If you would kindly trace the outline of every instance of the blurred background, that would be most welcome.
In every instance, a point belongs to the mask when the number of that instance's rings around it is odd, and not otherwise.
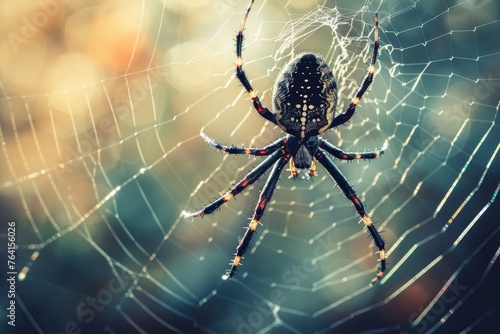
[[[500,52],[497,35],[500,30],[500,4],[494,0],[348,1],[256,1],[245,28],[244,68],[262,102],[271,109],[273,83],[281,68],[299,52],[319,52],[330,65],[339,83],[339,113],[346,108],[366,72],[373,47],[375,11],[379,13],[381,45],[374,82],[349,123],[324,134],[325,139],[347,151],[370,151],[388,143],[387,151],[379,160],[348,163],[334,160],[358,192],[385,239],[389,257],[387,275],[377,286],[369,287],[378,265],[375,250],[354,209],[321,166],[317,178],[293,181],[285,171],[237,276],[231,281],[221,280],[255,205],[267,175],[214,214],[192,220],[181,217],[182,210],[194,210],[213,200],[260,162],[261,158],[226,156],[208,147],[200,136],[201,131],[224,143],[260,148],[285,135],[254,112],[251,101],[234,76],[236,33],[248,3],[241,0],[187,1],[132,1],[4,0],[0,5],[0,138],[1,142],[0,195],[0,252],[2,256],[1,333],[489,333],[499,322],[498,288],[500,243],[497,194],[500,188],[499,138]],[[16,272],[15,297],[15,327],[8,325],[10,303],[8,272]],[[8,268],[10,227],[15,223],[15,268]]]

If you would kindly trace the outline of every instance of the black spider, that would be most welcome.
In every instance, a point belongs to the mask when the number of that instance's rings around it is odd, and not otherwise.
[[[335,117],[337,98],[337,84],[331,70],[324,60],[318,55],[306,53],[297,56],[284,66],[274,86],[273,105],[274,113],[261,104],[242,68],[242,46],[244,25],[255,0],[251,0],[245,13],[236,37],[236,75],[252,99],[254,107],[261,116],[280,127],[288,135],[263,148],[247,148],[221,145],[202,133],[202,137],[208,144],[229,154],[243,154],[268,157],[236,184],[223,196],[196,212],[182,212],[185,217],[201,216],[211,213],[260,178],[269,168],[273,168],[265,185],[262,190],[252,219],[243,237],[237,246],[234,259],[224,278],[228,279],[232,278],[248,246],[274,190],[285,165],[289,162],[292,176],[297,177],[300,169],[309,170],[309,176],[315,176],[316,160],[323,165],[348,199],[352,201],[379,250],[380,262],[379,271],[372,283],[379,281],[385,270],[385,256],[384,242],[366,212],[362,203],[350,184],[333,162],[325,153],[326,152],[341,160],[364,159],[373,159],[383,154],[384,150],[362,153],[344,152],[318,136],[327,130],[345,123],[352,117],[360,100],[372,82],[379,45],[378,28],[378,15],[375,16],[375,38],[372,59],[366,76],[356,95],[345,112]]]

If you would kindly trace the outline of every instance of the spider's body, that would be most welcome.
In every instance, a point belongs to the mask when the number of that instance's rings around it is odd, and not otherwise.
[[[275,84],[273,98],[273,106],[277,123],[282,130],[296,137],[305,138],[321,134],[332,124],[335,114],[337,99],[337,84],[332,72],[324,60],[319,56],[312,54],[302,54],[290,61],[282,70]]]
[[[378,282],[385,270],[385,253],[384,242],[367,214],[361,201],[350,184],[326,153],[342,160],[365,159],[374,159],[382,154],[384,150],[361,153],[345,152],[319,137],[325,131],[345,123],[352,117],[359,102],[373,80],[376,59],[379,45],[378,36],[378,17],[375,15],[375,41],[371,64],[361,86],[346,111],[336,116],[337,88],[335,77],[327,64],[320,56],[308,53],[297,56],[284,67],[275,83],[273,98],[274,112],[263,106],[242,69],[242,55],[243,30],[254,0],[251,0],[242,21],[236,39],[236,75],[252,99],[254,107],[261,116],[280,127],[287,135],[262,148],[249,148],[221,145],[204,134],[202,136],[210,145],[229,154],[243,154],[268,157],[218,199],[196,212],[182,212],[187,217],[201,216],[211,213],[260,178],[266,171],[272,167],[269,177],[261,192],[253,216],[243,237],[238,244],[231,265],[224,278],[232,278],[240,263],[243,255],[249,247],[251,239],[270,200],[285,165],[290,164],[291,176],[297,177],[300,169],[309,170],[309,176],[315,176],[317,160],[327,170],[347,198],[351,200],[379,250],[380,262],[379,272],[374,280]]]

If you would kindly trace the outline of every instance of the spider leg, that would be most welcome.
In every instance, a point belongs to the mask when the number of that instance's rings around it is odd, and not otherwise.
[[[245,73],[242,68],[243,63],[242,61],[243,35],[243,31],[250,11],[255,0],[251,0],[244,15],[238,32],[236,38],[236,76],[247,91],[251,98],[253,102],[253,106],[261,116],[273,123],[277,125],[274,113],[271,112],[268,108],[263,106],[258,97],[254,91]]]
[[[233,146],[228,146],[218,143],[214,140],[206,135],[205,133],[201,133],[202,138],[211,146],[217,149],[221,150],[225,153],[232,154],[242,154],[260,156],[267,156],[273,153],[286,145],[286,137],[282,137],[271,144],[266,146],[262,148],[248,148]]]
[[[264,160],[256,167],[252,170],[241,180],[222,196],[214,201],[206,205],[203,209],[198,211],[192,212],[183,211],[182,213],[184,217],[190,217],[201,216],[211,213],[236,195],[255,182],[261,176],[279,159],[285,154],[285,150],[281,150],[275,152]]]
[[[274,164],[274,166],[260,194],[258,202],[254,211],[254,214],[249,224],[243,237],[237,245],[234,259],[230,262],[231,268],[227,270],[226,275],[223,276],[224,279],[231,279],[240,264],[243,255],[247,250],[253,235],[258,225],[260,220],[264,213],[267,204],[271,198],[280,176],[284,167],[287,163],[288,159],[284,158]]]
[[[343,160],[366,159],[374,159],[378,157],[384,153],[386,148],[386,142],[381,150],[376,151],[359,153],[357,152],[347,152],[343,151],[325,140],[321,139],[319,143],[319,146],[332,155],[337,158]]]
[[[379,47],[378,20],[378,13],[375,16],[375,35],[374,46],[371,63],[368,69],[368,72],[363,81],[356,95],[350,104],[345,112],[341,114],[334,118],[329,128],[336,127],[350,120],[355,112],[356,107],[359,103],[362,97],[368,88],[372,84],[375,69],[375,65],[377,57]]]
[[[386,268],[385,242],[373,224],[371,219],[365,211],[363,204],[352,187],[344,176],[329,157],[325,155],[323,151],[320,148],[316,154],[317,160],[323,165],[338,185],[346,197],[353,202],[366,227],[369,231],[379,252],[380,262],[379,271],[377,275],[372,281],[373,284],[380,280]]]

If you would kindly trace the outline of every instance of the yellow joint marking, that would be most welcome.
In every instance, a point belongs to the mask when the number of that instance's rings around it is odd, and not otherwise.
[[[234,256],[236,257],[234,258],[232,266],[235,267],[239,265],[241,258],[241,256],[237,255],[238,256]]]
[[[374,64],[371,64],[369,67],[368,71],[370,75],[374,73],[375,68]]]
[[[240,26],[239,32],[241,33],[244,29],[245,24],[248,17],[248,16],[253,4],[253,1],[250,1],[249,6],[248,4],[247,9],[244,15],[241,23]]]
[[[249,226],[249,230],[255,231],[259,223],[259,221],[255,219],[253,219],[250,224]]]
[[[236,65],[237,67],[241,67],[243,62],[242,63],[242,58],[239,56],[237,56],[236,61]]]
[[[352,105],[356,105],[355,106],[359,104],[360,100],[360,98],[358,97],[356,97],[354,98],[352,103],[354,104]]]
[[[365,214],[362,218],[364,222],[367,227],[371,226],[372,224],[370,217]]]
[[[252,99],[256,99],[257,97],[254,91],[252,89],[251,91],[250,89],[249,94]]]
[[[292,176],[295,177],[297,176],[297,174],[294,162],[294,158],[292,157],[290,160],[290,171]]]
[[[360,159],[361,158],[361,154],[357,153],[356,153],[355,157],[356,159]]]
[[[250,150],[246,149],[245,151],[244,149],[244,154],[249,154],[252,152]]]
[[[234,197],[232,193],[229,192],[225,194],[223,198],[224,201],[226,202],[233,198]]]
[[[249,12],[247,7],[247,10],[243,17],[243,18],[240,25],[239,32],[240,33],[242,33],[244,29],[245,23],[246,25],[246,21],[248,17]]]
[[[380,257],[381,260],[385,260],[386,258],[385,250],[383,249],[379,251]]]
[[[310,176],[315,176],[316,174],[316,159],[314,156],[312,160],[312,165],[310,170],[309,173]]]

